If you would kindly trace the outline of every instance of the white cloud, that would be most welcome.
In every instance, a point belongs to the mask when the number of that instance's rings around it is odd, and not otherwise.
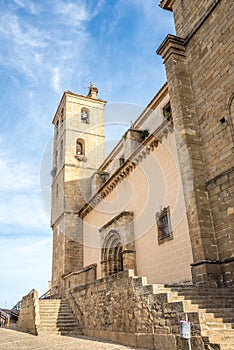
[[[74,3],[76,2],[69,2],[57,1],[53,9],[54,13],[60,15],[62,15],[63,20],[63,24],[65,24],[74,27],[80,27],[82,23],[82,22],[87,21],[90,19],[90,15],[88,12],[84,2]]]
[[[3,155],[0,151],[0,170],[1,168],[0,175],[1,188],[0,191],[2,192],[11,191],[9,192],[16,191],[20,191],[31,190],[38,186],[39,182],[39,177],[32,169],[29,164],[24,163],[19,161],[16,157],[7,159],[7,154]]]
[[[49,219],[44,210],[42,204],[40,194],[32,194],[28,192],[24,194],[18,194],[8,195],[4,194],[0,200],[0,226],[15,232],[23,229],[29,232],[31,229],[36,230],[45,230],[46,227],[49,227]]]
[[[14,12],[7,9],[1,13],[0,28],[1,49],[0,56],[0,63],[3,67],[7,67],[12,74],[13,70],[22,73],[34,83],[41,84],[43,80],[49,80],[55,92],[60,94],[63,87],[60,83],[62,81],[65,86],[73,77],[73,70],[69,68],[75,64],[79,65],[83,67],[85,65],[83,51],[88,45],[88,34],[82,24],[89,20],[91,16],[83,3],[65,2],[60,1],[52,4],[46,11],[51,15],[49,20],[46,19],[42,26],[41,21],[36,20],[32,23],[23,16],[17,16]],[[20,0],[14,0],[20,5],[25,6],[32,2]],[[71,26],[69,33],[65,26]],[[71,31],[74,35],[70,36]]]
[[[55,67],[53,68],[52,79],[52,86],[55,91],[56,92],[61,93],[60,80],[60,72],[59,67]]]
[[[3,66],[16,69],[18,71],[22,72],[34,80],[37,78],[38,67],[43,66],[43,56],[46,51],[48,44],[48,37],[44,31],[36,29],[35,27],[29,24],[22,24],[16,16],[8,13],[7,13],[1,15],[0,30],[0,35],[2,43],[1,45],[0,62]]]
[[[43,230],[47,227],[49,227],[49,220],[48,216],[43,208],[41,197],[41,193],[39,181],[39,175],[34,167],[28,163],[20,161],[10,155],[0,151],[0,180],[1,184],[0,195],[0,226],[2,227],[15,229],[15,227],[27,230],[34,229],[39,230]]]
[[[36,29],[33,25],[27,24],[21,25],[17,16],[7,13],[1,15],[0,34],[7,39],[16,44],[20,47],[26,46],[28,48],[43,48],[47,45],[46,43],[47,37],[43,31]]]
[[[0,306],[12,307],[26,294],[33,288],[39,290],[39,295],[48,290],[48,281],[51,277],[51,267],[52,237],[42,239],[39,237],[31,237],[19,236],[11,240],[0,236],[1,256],[0,273],[1,277]]]
[[[41,10],[39,4],[40,3],[36,3],[30,0],[13,0],[13,1],[17,7],[25,9],[28,12],[32,14],[36,15],[40,14]]]

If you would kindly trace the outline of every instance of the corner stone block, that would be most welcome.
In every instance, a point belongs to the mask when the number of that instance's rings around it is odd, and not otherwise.
[[[192,349],[194,349],[205,350],[204,343],[201,337],[197,336],[199,337],[191,337],[191,345]],[[182,350],[186,349],[187,346],[188,348],[188,344],[186,339],[182,339],[179,335],[177,336],[176,337],[176,350]]]
[[[136,334],[132,333],[118,332],[117,333],[117,337],[116,341],[119,343],[124,344],[131,347],[137,347],[137,338]]]
[[[176,340],[174,335],[164,334],[166,335],[155,335],[153,336],[154,342],[154,349],[157,350],[166,350],[164,349],[173,350],[177,350],[176,345]]]
[[[137,334],[137,346],[138,348],[154,350],[154,343],[153,334]]]

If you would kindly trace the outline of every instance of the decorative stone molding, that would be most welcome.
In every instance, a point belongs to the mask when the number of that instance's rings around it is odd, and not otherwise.
[[[166,37],[156,52],[159,56],[160,54],[164,60],[164,62],[168,59],[171,54],[174,54],[179,55],[185,57],[185,43],[184,39],[181,38],[173,35],[167,35]]]
[[[173,3],[174,5],[175,0],[161,0],[160,4],[159,6],[163,9],[171,11],[173,11],[172,9]]]
[[[133,221],[134,213],[125,211],[115,217],[107,223],[99,230],[101,238],[101,247],[102,245],[101,260],[102,272],[103,276],[111,275],[111,274],[119,272],[123,270],[132,269],[136,271],[136,258],[135,243]]]
[[[127,221],[131,221],[133,219],[134,213],[129,211],[124,211],[122,212],[118,215],[116,216],[101,228],[99,230],[100,233],[107,229],[117,222],[122,218],[124,217],[128,217],[130,219]]]
[[[83,155],[75,155],[75,158],[80,161],[87,162],[87,157]]]
[[[97,205],[123,180],[149,155],[154,149],[158,147],[158,143],[161,142],[164,137],[167,137],[168,133],[173,133],[173,125],[166,120],[149,136],[145,139],[133,153],[124,163],[107,181],[91,199],[83,207],[79,212],[79,217],[83,218]]]

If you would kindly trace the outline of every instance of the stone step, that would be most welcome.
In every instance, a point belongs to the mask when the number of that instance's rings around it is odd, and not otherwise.
[[[52,305],[47,304],[43,305],[40,305],[40,309],[44,309],[48,308],[55,309],[66,308],[69,306],[65,305]]]
[[[57,323],[43,322],[42,324],[41,322],[41,327],[53,327],[58,328],[67,329],[71,327],[74,328],[72,327],[77,327],[79,326],[78,323]]]
[[[209,295],[204,295],[192,294],[194,295],[188,294],[184,294],[171,291],[170,291],[171,293],[180,297],[182,297],[192,299],[196,299],[206,300],[208,299],[213,301],[217,301],[221,300],[225,298],[226,299],[231,301],[229,302],[233,302],[234,300],[234,296],[232,295],[215,295],[207,296]]]
[[[43,330],[52,329],[58,329],[71,330],[79,328],[80,330],[80,326],[77,324],[71,325],[59,326],[61,325],[48,324],[46,325],[42,324],[38,326],[38,329],[42,330],[43,328]]]
[[[224,350],[233,350],[234,348],[234,343],[232,344],[227,343],[223,343],[222,345],[221,343],[221,348],[219,349]]]
[[[68,310],[40,310],[40,314],[45,315],[46,315],[54,314],[59,315],[57,314],[62,315],[70,314],[71,313],[71,309],[66,309]]]
[[[229,345],[234,344],[234,336],[230,335],[222,334],[224,335],[216,333],[215,334],[211,334],[209,337],[210,342],[215,343],[221,344],[225,344],[225,343]]]
[[[45,327],[41,326],[43,327],[38,327],[38,334],[52,334],[69,335],[80,335],[82,334],[82,330],[79,328],[78,327],[74,328],[68,328],[64,329],[57,327]]]
[[[234,293],[234,288],[230,287],[220,287],[218,288],[200,287],[192,285],[193,286],[174,286],[170,284],[165,284],[161,286],[164,287],[168,288],[172,290],[183,292],[185,291],[194,292],[207,293],[211,295],[215,293]],[[160,286],[160,284],[157,285]]]
[[[40,315],[40,320],[52,320],[50,321],[57,320],[65,320],[69,321],[70,320],[74,320],[74,319],[73,315],[67,315],[67,314],[63,316],[59,315],[55,315],[51,314],[52,315]]]
[[[208,330],[204,330],[203,335],[206,336],[212,337],[214,336],[229,337],[233,338],[234,341],[234,334],[232,335],[229,329],[206,329]]]
[[[40,314],[46,315],[49,314],[47,315],[52,314],[58,314],[63,315],[63,314],[65,315],[69,313],[71,313],[71,309],[66,309],[68,310],[40,310]]]
[[[170,284],[165,285],[163,284],[147,284],[147,280],[140,278],[133,278],[133,286],[135,291],[140,295],[148,296],[148,300],[149,304],[153,304],[159,302],[162,306],[165,315],[173,313],[182,313],[186,312],[191,319],[193,319],[194,326],[195,326],[201,329],[201,335],[208,338],[209,344],[221,344],[220,350],[234,350],[234,346],[232,346],[234,342],[233,328],[234,320],[234,307],[234,288],[211,288],[197,287],[190,284],[181,286]],[[219,345],[214,345],[214,348],[219,348]]]
[[[38,328],[38,334],[51,334],[72,335],[78,335],[82,334],[82,332],[79,323],[74,316],[70,307],[65,300],[61,299],[62,300],[44,300],[39,304],[40,312],[40,325]]]
[[[47,325],[45,326],[49,325],[47,326],[52,325],[61,326],[65,325],[63,326],[74,326],[79,325],[77,324],[79,323],[74,320],[73,322],[69,321],[70,322],[58,322],[54,321],[56,322],[45,321],[41,322],[41,325],[44,325],[42,326]]]

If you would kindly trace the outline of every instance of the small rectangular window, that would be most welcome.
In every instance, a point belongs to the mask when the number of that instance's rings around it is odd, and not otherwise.
[[[165,207],[167,208],[163,208],[160,212],[156,214],[156,218],[158,231],[158,240],[159,244],[161,244],[165,241],[173,239],[172,230],[171,228],[170,213],[169,207]]]
[[[173,121],[172,116],[172,111],[170,101],[164,106],[163,110],[163,114],[164,118],[171,122]]]
[[[125,161],[124,156],[121,156],[119,159],[119,165],[122,166],[123,165]]]

